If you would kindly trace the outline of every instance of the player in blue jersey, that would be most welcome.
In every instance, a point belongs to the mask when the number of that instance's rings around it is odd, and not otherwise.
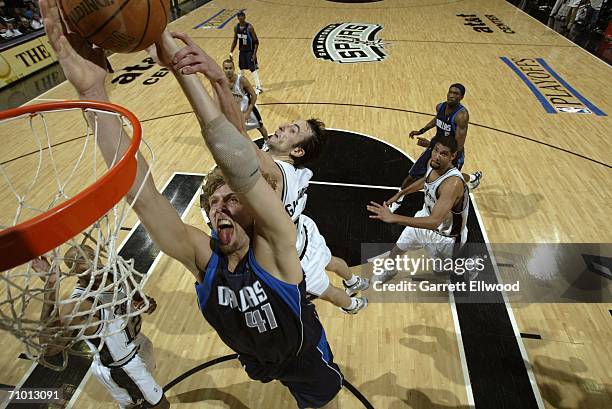
[[[230,60],[237,43],[239,48],[239,67],[243,75],[245,74],[245,69],[251,71],[256,87],[256,93],[260,95],[263,91],[259,77],[258,70],[257,53],[259,46],[259,41],[252,23],[246,22],[246,14],[241,10],[237,15],[238,24],[234,27],[234,36],[230,51]]]
[[[213,228],[210,235],[195,227],[185,224],[168,201],[157,189],[144,158],[139,157],[136,179],[126,198],[156,245],[167,255],[181,262],[195,279],[197,300],[203,315],[218,333],[222,341],[239,354],[239,358],[250,378],[264,382],[279,380],[290,390],[299,408],[337,408],[336,396],[343,384],[343,376],[335,363],[325,334],[314,307],[306,298],[304,278],[296,248],[296,229],[278,197],[260,172],[256,149],[227,120],[194,74],[186,59],[173,54],[169,32],[165,32],[158,47],[158,54],[162,63],[170,68],[188,98],[201,125],[203,138],[220,170],[210,174],[207,180],[209,215]],[[56,0],[40,0],[45,14],[45,28],[51,44],[67,77],[82,100],[108,101],[105,83],[107,72],[103,50],[93,47],[75,33],[64,34]],[[123,133],[122,123],[113,116],[88,113],[87,119],[98,131],[98,146],[108,166],[129,146],[129,137]],[[227,87],[225,73],[211,60],[211,64],[200,67],[214,87]]]
[[[447,95],[447,100],[438,104],[436,108],[436,116],[421,129],[410,132],[409,137],[413,138],[417,135],[417,144],[426,148],[411,168],[408,175],[402,183],[402,190],[393,196],[386,202],[394,212],[398,207],[404,195],[404,191],[414,182],[425,176],[435,143],[440,137],[450,137],[457,140],[458,150],[455,160],[453,163],[460,171],[464,162],[464,146],[467,134],[469,115],[467,108],[460,103],[465,95],[465,88],[462,84],[457,83],[450,85]],[[470,189],[478,188],[483,172],[477,171],[472,174],[463,174],[464,178]],[[420,136],[432,128],[436,128],[436,133],[431,141]]]

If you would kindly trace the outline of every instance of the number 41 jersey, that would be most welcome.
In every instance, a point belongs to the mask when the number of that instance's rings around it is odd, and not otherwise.
[[[274,277],[259,266],[251,248],[232,273],[228,270],[227,258],[215,248],[204,274],[203,283],[195,283],[199,306],[205,318],[217,332],[224,343],[245,358],[263,365],[277,366],[296,356],[302,350],[316,347],[322,335],[322,326],[317,317],[314,305],[305,299],[305,282],[295,285],[286,283]]]

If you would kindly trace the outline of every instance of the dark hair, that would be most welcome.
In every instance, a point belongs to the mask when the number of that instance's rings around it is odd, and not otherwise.
[[[234,66],[235,68],[235,64],[233,60],[229,58],[227,59],[226,59],[221,63],[223,64],[227,63],[231,63],[233,67]]]
[[[453,137],[447,136],[443,136],[435,139],[436,144],[440,144],[450,149],[451,153],[451,154],[456,153],[458,149],[458,145],[457,140]]]
[[[235,15],[238,17],[242,16],[245,17],[246,15],[244,11],[240,11]]]
[[[459,83],[453,83],[449,88],[450,91],[450,88],[456,88],[460,90],[462,96],[465,96],[465,92],[466,92],[465,86]]]
[[[318,158],[322,152],[327,142],[327,132],[325,128],[325,124],[320,120],[315,118],[311,118],[306,121],[311,131],[311,135],[304,138],[304,140],[297,144],[295,147],[301,147],[304,151],[304,155],[299,157],[292,157],[295,166],[302,166]]]

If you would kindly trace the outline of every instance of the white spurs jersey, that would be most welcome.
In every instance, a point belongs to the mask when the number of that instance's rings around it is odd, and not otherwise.
[[[307,200],[307,190],[311,177],[314,175],[310,169],[302,167],[296,167],[291,164],[278,160],[274,160],[281,171],[283,180],[282,199],[285,209],[295,223],[305,208]]]
[[[122,365],[131,360],[138,351],[138,345],[135,341],[140,332],[141,326],[141,319],[140,315],[127,319],[114,319],[116,316],[125,315],[126,311],[126,303],[115,305],[116,306],[99,309],[100,319],[103,323],[97,328],[96,335],[104,336],[104,344],[99,352],[99,359],[103,365],[113,367]],[[110,304],[114,301],[113,291],[101,293],[98,298],[98,305]],[[85,340],[92,351],[97,351],[100,341],[99,337]],[[76,287],[72,293],[71,298],[80,298],[87,291],[81,287]],[[126,299],[125,293],[121,291],[117,294],[116,299]],[[105,334],[114,334],[106,337]]]
[[[307,242],[307,235],[304,229],[300,216],[306,207],[307,197],[307,190],[311,177],[314,175],[310,169],[302,167],[296,167],[291,164],[278,160],[274,160],[282,173],[283,180],[282,199],[285,209],[296,225],[297,233],[296,247],[300,261],[305,253]]]
[[[241,112],[246,112],[249,105],[249,98],[248,94],[244,92],[241,86],[240,82],[242,75],[241,73],[238,73],[235,81],[231,89],[232,94],[235,98],[239,104]]]
[[[451,212],[445,217],[443,221],[436,230],[441,235],[452,237],[460,237],[462,232],[466,227],[469,210],[469,193],[468,188],[464,181],[462,174],[455,166],[451,168],[445,173],[436,179],[430,182],[427,181],[433,169],[428,166],[424,187],[424,209],[429,216],[437,201],[438,196],[436,192],[443,181],[451,177],[457,177],[462,181],[464,189],[463,194],[463,199],[451,209]]]

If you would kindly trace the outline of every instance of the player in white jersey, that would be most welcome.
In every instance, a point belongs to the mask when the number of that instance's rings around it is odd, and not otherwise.
[[[469,211],[469,193],[468,188],[461,173],[452,163],[457,153],[457,140],[447,137],[440,137],[433,149],[432,155],[426,175],[402,191],[405,195],[424,188],[425,198],[423,208],[412,217],[396,215],[391,212],[386,202],[379,204],[372,202],[366,208],[373,213],[370,217],[388,223],[407,225],[389,255],[390,260],[409,250],[424,248],[429,258],[451,258],[455,252],[467,241],[467,219]],[[386,282],[398,273],[395,269],[390,269],[375,277],[375,281]]]
[[[296,246],[302,267],[306,276],[306,288],[309,293],[317,297],[330,302],[339,307],[345,312],[354,314],[367,306],[367,299],[363,297],[354,297],[359,291],[367,289],[369,285],[369,280],[353,275],[343,259],[333,256],[315,222],[309,217],[303,214],[307,200],[307,189],[313,171],[304,167],[297,167],[290,163],[280,160],[274,160],[282,173],[283,186],[281,190],[281,196],[286,210],[296,225],[298,231]],[[339,289],[331,284],[325,270],[332,271],[344,279],[345,292]]]
[[[270,175],[272,179],[278,181],[276,190],[282,194],[286,209],[298,226],[298,235],[297,246],[306,241],[310,243],[301,257],[301,263],[306,276],[307,291],[340,307],[346,313],[354,314],[367,306],[367,298],[354,296],[359,292],[368,288],[369,280],[354,275],[344,260],[332,256],[312,219],[302,219],[301,211],[305,208],[307,182],[313,173],[302,166],[318,157],[322,151],[326,139],[324,125],[321,121],[313,118],[307,120],[299,119],[292,122],[280,125],[276,131],[265,140],[269,151],[260,150],[255,145],[261,172]],[[230,122],[250,141],[245,128],[244,119],[235,102],[228,83],[218,80],[210,82],[218,98],[221,110]],[[216,63],[186,35],[180,34],[187,44],[186,50],[189,54],[189,73],[200,72],[206,74]],[[324,269],[332,271],[342,277],[345,291],[341,290],[330,284]]]
[[[229,82],[229,86],[232,94],[238,103],[241,111],[244,115],[246,130],[257,129],[265,139],[269,135],[264,125],[260,114],[256,106],[257,94],[247,79],[240,73],[236,74],[233,60],[228,59],[223,62],[223,70]]]
[[[137,315],[127,320],[115,318],[115,310],[111,308],[102,308],[97,311],[95,319],[103,322],[100,326],[87,329],[84,333],[89,336],[98,334],[105,339],[101,349],[99,337],[85,340],[94,355],[91,370],[98,380],[108,391],[121,408],[154,408],[165,409],[170,407],[161,387],[152,376],[155,365],[151,341],[140,332],[141,316]],[[90,284],[91,274],[85,274],[91,267],[90,260],[94,258],[94,250],[85,244],[79,247],[72,247],[64,254],[64,261],[71,274],[78,275],[78,284],[71,294],[70,299],[81,300]],[[85,323],[90,317],[86,314],[75,316],[74,303],[63,303],[59,313],[61,319],[72,325],[79,325],[81,320]],[[50,306],[54,304],[54,291],[45,291],[45,302],[41,318],[49,317],[51,313]],[[52,269],[46,259],[40,257],[31,263],[36,272],[48,272]],[[116,295],[112,291],[99,293],[97,305],[112,304]],[[61,272],[46,274],[45,288],[54,288],[57,277]],[[86,298],[79,305],[79,311],[91,311],[92,301]],[[146,312],[150,315],[156,308],[156,301],[149,297],[149,308]],[[45,352],[45,356],[51,356],[61,351],[50,346]],[[145,301],[134,298],[133,302],[134,308],[142,308]],[[102,277],[101,273],[91,289],[100,288]],[[118,299],[125,298],[125,294],[118,292]],[[118,305],[113,308],[125,309],[126,305]],[[125,311],[118,311],[124,316]]]

